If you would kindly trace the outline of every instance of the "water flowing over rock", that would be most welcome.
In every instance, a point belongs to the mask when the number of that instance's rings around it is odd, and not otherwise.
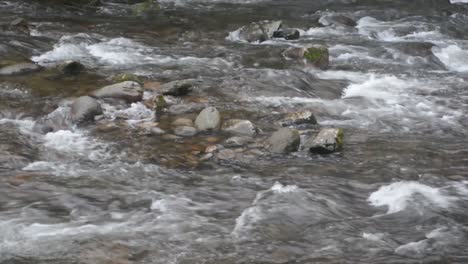
[[[355,27],[357,24],[354,20],[344,15],[335,14],[333,15],[326,15],[322,16],[319,20],[319,23],[324,26],[338,25],[351,27]]]
[[[92,96],[99,98],[109,98],[120,99],[124,100],[129,103],[134,102],[141,101],[143,94],[143,90],[140,84],[136,82],[130,81],[127,81],[119,83],[103,87],[93,92]]]
[[[102,110],[101,106],[97,100],[89,96],[83,96],[76,99],[71,105],[71,118],[73,122],[82,122],[95,120],[94,119],[95,116],[102,114]]]
[[[221,122],[221,118],[220,114],[216,108],[212,107],[209,107],[202,110],[197,117],[195,121],[195,125],[198,130],[200,131],[215,130],[219,129]]]
[[[282,21],[263,21],[259,22],[254,22],[249,25],[244,26],[237,30],[239,40],[240,39],[249,42],[263,42],[273,37],[275,31],[277,31],[281,26]]]
[[[269,150],[274,153],[282,153],[284,154],[297,151],[299,147],[300,143],[300,136],[298,131],[294,129],[286,128],[282,128],[277,131],[269,138],[267,142]]]

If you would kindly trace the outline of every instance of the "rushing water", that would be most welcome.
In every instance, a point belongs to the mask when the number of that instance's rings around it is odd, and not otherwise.
[[[0,1],[0,22],[8,22],[17,16],[26,17],[32,26],[30,37],[3,31],[0,35],[1,59],[25,57],[47,67],[68,59],[79,60],[100,77],[74,81],[38,81],[30,76],[0,79],[0,263],[468,263],[468,132],[468,7],[461,1],[387,0],[295,1],[225,0],[164,0],[160,11],[137,17],[125,1],[105,1],[98,10],[78,10],[66,7],[53,7],[19,1]],[[186,167],[186,158],[194,146],[207,146],[203,139],[173,141],[140,134],[131,127],[136,121],[152,119],[152,113],[142,102],[122,107],[104,105],[105,118],[112,120],[126,114],[128,128],[108,133],[93,126],[77,127],[44,134],[37,133],[33,128],[39,119],[53,111],[69,111],[69,98],[98,87],[106,76],[125,71],[135,73],[149,80],[167,81],[194,77],[201,83],[196,96],[233,116],[251,119],[268,136],[282,112],[309,109],[315,112],[321,125],[345,128],[345,149],[340,153],[328,156],[313,156],[303,153],[289,155],[245,157],[225,162],[207,162]],[[274,40],[258,44],[247,44],[230,33],[244,25],[266,19],[281,19],[284,24],[301,30],[301,39],[292,41]],[[284,62],[279,53],[288,46],[303,46],[312,43],[322,43],[330,47],[331,69],[322,71]],[[318,27],[318,18],[342,13],[356,21],[356,27],[334,25]]]

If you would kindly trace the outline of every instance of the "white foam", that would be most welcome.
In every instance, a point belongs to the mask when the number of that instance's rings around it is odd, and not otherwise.
[[[43,65],[58,63],[65,60],[76,60],[89,65],[93,65],[97,63],[115,65],[134,65],[150,63],[164,63],[174,60],[169,57],[156,54],[156,50],[132,40],[124,37],[109,39],[104,39],[96,43],[96,39],[86,34],[76,34],[62,37],[57,44],[55,44],[52,50],[41,55],[32,57],[32,60]]]
[[[107,151],[107,146],[104,144],[99,142],[95,139],[89,137],[84,134],[84,132],[78,130],[74,131],[66,130],[59,130],[59,131],[47,133],[44,137],[44,146],[51,149],[67,154],[74,155],[85,156],[92,160],[105,159],[109,158],[109,154]]]
[[[34,126],[36,122],[32,120],[28,120],[24,119],[23,120],[19,119],[13,119],[3,118],[1,119],[0,120],[0,124],[12,123],[16,125],[19,129],[20,132],[24,134],[28,134],[32,133],[33,129]]]
[[[382,233],[366,233],[365,231],[362,235],[363,238],[368,240],[377,242],[382,241],[382,240],[385,235]]]
[[[434,54],[445,64],[448,69],[459,72],[468,72],[468,50],[465,50],[456,45],[451,45],[444,48],[433,48]]]
[[[286,185],[286,186],[278,182],[274,182],[276,183],[271,187],[270,191],[271,190],[276,193],[287,193],[294,192],[298,190],[298,187],[295,185]]]
[[[414,196],[417,194],[423,197],[425,201],[435,206],[443,208],[447,208],[451,206],[452,202],[456,200],[456,198],[447,195],[441,192],[440,189],[425,185],[418,182],[408,181],[399,181],[401,182],[396,182],[389,185],[383,186],[369,196],[368,201],[374,206],[388,206],[387,214],[399,212],[408,209],[418,209],[416,208],[410,208],[417,198]]]

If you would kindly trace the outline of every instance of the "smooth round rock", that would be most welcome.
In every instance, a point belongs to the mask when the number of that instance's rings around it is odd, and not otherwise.
[[[71,121],[76,122],[93,121],[95,116],[102,114],[102,110],[101,106],[97,101],[97,100],[89,96],[83,96],[78,98],[72,103],[71,108]]]
[[[219,111],[214,107],[209,107],[204,109],[203,109],[197,117],[195,121],[195,125],[198,130],[200,131],[215,130],[219,129],[221,121],[221,119]]]

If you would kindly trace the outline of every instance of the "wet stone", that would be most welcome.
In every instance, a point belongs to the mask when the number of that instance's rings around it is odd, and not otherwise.
[[[292,28],[284,28],[286,29],[281,29],[274,32],[273,37],[274,38],[282,38],[288,40],[295,40],[300,38],[300,34],[299,30]]]
[[[232,119],[225,121],[222,126],[222,130],[225,132],[234,133],[232,134],[251,136],[255,134],[256,133],[256,129],[252,122],[248,120],[236,119]]]
[[[59,70],[59,72],[65,75],[77,75],[84,71],[85,70],[85,66],[79,62],[70,60],[68,61],[66,61],[58,66],[57,65],[57,69]]]
[[[276,31],[280,28],[282,21],[262,21],[260,22],[254,22],[249,25],[243,27],[238,30],[239,38],[248,42],[262,42],[272,38],[275,31]]]
[[[307,111],[301,111],[287,114],[285,118],[280,122],[282,126],[290,126],[306,124],[315,125],[317,124],[317,121],[314,115],[311,111],[305,110]]]
[[[217,154],[217,158],[221,160],[230,160],[235,158],[236,156],[236,152],[234,150],[228,149],[221,149]]]
[[[300,143],[300,136],[298,131],[294,129],[286,128],[281,128],[272,135],[268,140],[268,148],[271,152],[276,153],[288,153],[297,151],[299,147]]]
[[[339,128],[325,128],[321,129],[317,136],[311,141],[304,143],[305,148],[309,150],[311,153],[320,154],[329,154],[338,151],[342,150],[344,137],[343,129]]]
[[[191,119],[185,118],[179,118],[174,121],[173,121],[171,125],[174,127],[183,126],[193,126],[193,121]]]
[[[97,101],[97,100],[91,97],[87,96],[83,96],[78,98],[71,104],[71,118],[73,122],[78,122],[93,121],[95,116],[102,114],[102,109],[100,105]]]
[[[174,129],[174,133],[178,136],[188,137],[193,136],[197,133],[197,129],[193,127],[189,126],[179,126]]]
[[[315,67],[316,67],[323,70],[327,69],[329,65],[329,53],[328,48],[325,47],[320,45],[314,45],[314,46],[307,48],[304,53],[304,57],[307,61],[307,62]]]
[[[235,147],[244,146],[254,141],[252,137],[244,136],[236,136],[234,137],[228,138],[225,142],[225,146],[228,147]]]
[[[140,84],[136,82],[130,81],[127,81],[119,83],[103,87],[93,92],[92,96],[99,98],[108,98],[123,99],[128,103],[140,101],[142,100],[143,90]]]
[[[201,111],[199,115],[197,117],[195,121],[195,125],[198,130],[200,131],[215,130],[219,129],[221,121],[221,119],[220,114],[216,108],[212,107],[208,107]]]
[[[180,80],[174,81],[164,84],[159,87],[159,92],[164,95],[179,96],[183,96],[189,94],[193,89],[196,84],[197,80],[195,79],[188,79],[184,80]]]
[[[39,71],[43,68],[42,67],[36,64],[30,63],[20,63],[12,65],[11,65],[0,68],[0,76],[3,75],[19,75],[31,73]]]

